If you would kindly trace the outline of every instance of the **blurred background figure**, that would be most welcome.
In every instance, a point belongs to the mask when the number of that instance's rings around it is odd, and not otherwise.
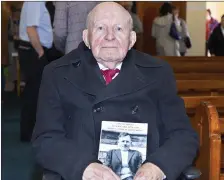
[[[22,105],[20,125],[21,141],[28,142],[30,141],[36,119],[37,100],[39,92],[39,87],[41,82],[42,74],[44,68],[50,61],[54,60],[53,57],[55,58],[55,52],[51,50],[53,46],[53,32],[49,10],[47,9],[46,2],[41,1],[35,2],[31,2],[25,1],[23,4],[20,19],[19,32],[19,36],[20,40],[18,50],[20,66],[25,78],[25,87],[22,96]]]
[[[218,24],[218,22],[212,15],[212,13],[210,9],[207,9],[206,14],[206,55],[207,57],[208,49],[208,41],[210,37],[211,34],[215,28]]]
[[[124,7],[130,14],[133,20],[133,29],[137,34],[142,33],[143,33],[143,27],[142,23],[139,18],[137,14],[132,12],[133,2],[129,1],[119,1],[118,3]]]
[[[180,49],[179,47],[180,54],[181,56],[185,56],[186,52],[187,54],[187,49],[191,47],[191,42],[189,33],[186,22],[181,18],[179,16],[179,8],[178,8],[174,6],[172,7],[173,11],[173,14],[176,19],[178,19],[179,22],[177,23],[181,25],[181,33],[180,31],[181,38],[179,42],[180,44]]]
[[[165,2],[160,8],[160,12],[159,10],[160,16],[155,18],[153,22],[152,29],[152,38],[153,36],[156,40],[156,47],[157,55],[160,56],[180,56],[179,47],[179,40],[177,40],[171,37],[170,34],[171,27],[172,23],[175,23],[175,25],[177,32],[175,33],[180,33],[181,31],[181,27],[180,22],[177,17],[178,16],[173,16],[172,11],[172,7],[171,3]]]
[[[55,4],[54,28],[54,42],[57,49],[66,54],[73,50],[77,48],[79,44],[82,40],[82,32],[86,27],[86,20],[88,13],[100,2],[88,1],[90,2],[82,1],[65,1],[61,2],[57,1]]]
[[[215,28],[210,36],[208,43],[208,48],[211,55],[212,56],[224,56],[224,13],[221,18],[221,23],[218,24]]]

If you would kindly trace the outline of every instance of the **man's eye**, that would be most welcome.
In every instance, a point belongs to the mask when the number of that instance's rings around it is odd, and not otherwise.
[[[101,26],[97,28],[99,29],[97,30],[103,30],[103,27]]]
[[[117,27],[117,30],[120,31],[123,29],[121,27]]]

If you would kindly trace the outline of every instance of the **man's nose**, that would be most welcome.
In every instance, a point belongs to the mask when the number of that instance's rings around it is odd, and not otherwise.
[[[114,33],[113,30],[108,30],[107,32],[106,39],[110,41],[115,39]]]

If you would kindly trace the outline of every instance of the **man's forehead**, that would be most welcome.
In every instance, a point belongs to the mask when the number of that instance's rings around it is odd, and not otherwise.
[[[126,14],[114,11],[115,12],[100,11],[95,14],[94,15],[93,19],[93,23],[104,22],[108,21],[108,22],[112,23],[121,24],[126,24],[128,22],[129,18]]]
[[[123,136],[118,139],[122,140],[131,140],[131,138],[128,134],[127,136]]]

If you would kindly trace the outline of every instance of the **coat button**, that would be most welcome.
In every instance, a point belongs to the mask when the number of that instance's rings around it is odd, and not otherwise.
[[[139,106],[138,105],[134,105],[136,106],[132,107],[132,114],[136,114],[139,110]]]
[[[79,60],[77,63],[76,61],[73,65],[75,68],[79,67],[81,63]]]
[[[101,106],[99,107],[94,108],[93,112],[96,113],[102,112],[103,111],[103,107]]]

